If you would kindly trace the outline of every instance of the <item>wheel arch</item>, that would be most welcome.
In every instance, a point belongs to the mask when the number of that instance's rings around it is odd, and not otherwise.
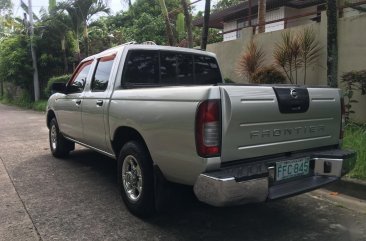
[[[111,144],[113,151],[115,154],[117,159],[123,145],[130,141],[137,141],[141,143],[147,151],[147,152],[151,159],[151,155],[148,147],[142,135],[135,129],[131,127],[126,126],[123,126],[119,127],[115,130]]]
[[[50,128],[50,123],[53,118],[56,118],[55,112],[53,110],[49,110],[47,113],[47,120],[46,118],[47,123],[47,127]]]

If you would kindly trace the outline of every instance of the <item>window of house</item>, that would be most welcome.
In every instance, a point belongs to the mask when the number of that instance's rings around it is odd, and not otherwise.
[[[89,73],[92,61],[92,60],[84,62],[80,65],[70,81],[68,85],[74,87],[73,90],[77,90],[73,92],[82,92],[85,86],[88,74]]]
[[[114,54],[112,55],[103,57],[99,59],[96,68],[93,78],[92,77],[91,90],[94,92],[102,92],[106,90],[111,72],[114,60],[116,55]]]

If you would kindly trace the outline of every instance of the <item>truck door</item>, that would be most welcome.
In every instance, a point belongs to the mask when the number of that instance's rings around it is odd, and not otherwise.
[[[80,64],[71,79],[68,83],[67,88],[67,94],[65,94],[63,98],[58,99],[55,106],[58,111],[58,116],[57,116],[60,127],[61,132],[67,136],[77,140],[80,140],[82,136],[81,115],[81,107],[83,92],[87,79],[91,65],[92,61],[87,61]]]
[[[83,143],[84,143],[103,151],[109,152],[106,137],[107,130],[106,125],[108,119],[105,113],[107,113],[108,103],[108,84],[112,81],[109,81],[114,61],[116,54],[110,55],[97,59],[96,67],[91,79],[91,83],[87,88],[84,95],[82,106]],[[112,82],[109,86],[112,87]]]

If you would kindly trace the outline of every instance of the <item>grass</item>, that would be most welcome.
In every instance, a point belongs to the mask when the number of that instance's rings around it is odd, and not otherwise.
[[[364,124],[349,123],[346,127],[345,134],[343,141],[343,149],[351,149],[357,151],[357,160],[354,167],[350,172],[348,176],[352,178],[356,178],[366,180],[366,123]]]
[[[46,109],[47,104],[47,100],[39,100],[35,102],[27,100],[28,99],[22,99],[10,100],[5,98],[1,98],[3,99],[0,99],[0,103],[6,104],[9,105],[13,105],[28,109],[32,109],[38,111],[42,111],[43,113]]]

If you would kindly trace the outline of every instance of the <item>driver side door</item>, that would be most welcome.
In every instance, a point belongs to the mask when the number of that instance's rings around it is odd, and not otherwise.
[[[81,140],[82,136],[81,106],[83,99],[83,94],[84,88],[88,78],[92,63],[92,60],[90,60],[80,64],[70,80],[67,85],[66,94],[61,98],[57,100],[57,114],[58,122],[60,130],[64,135],[76,140]]]

